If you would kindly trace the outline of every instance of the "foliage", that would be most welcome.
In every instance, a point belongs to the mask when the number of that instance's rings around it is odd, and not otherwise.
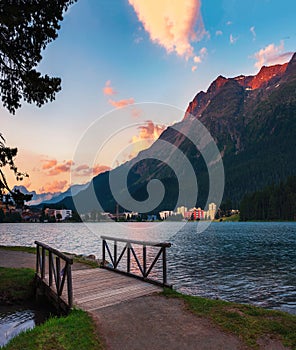
[[[57,32],[60,28],[59,22],[63,20],[63,14],[75,0],[32,0],[28,1],[24,0],[12,0],[8,1],[1,1],[0,10],[0,69],[1,73],[0,82],[0,88],[3,105],[13,114],[21,105],[21,99],[30,103],[34,103],[39,107],[45,103],[55,99],[55,95],[61,88],[60,86],[61,82],[60,78],[52,78],[47,75],[42,76],[35,68],[42,59],[41,53],[49,43],[57,38]]]
[[[244,221],[251,220],[296,220],[296,175],[288,178],[286,182],[282,182],[278,185],[274,185],[266,187],[262,190],[245,195],[240,204],[240,219]]]
[[[164,294],[169,297],[173,297],[183,299],[190,310],[199,316],[208,318],[225,330],[234,334],[243,340],[249,346],[255,349],[259,348],[257,340],[263,337],[267,337],[276,338],[282,340],[285,345],[295,349],[296,345],[296,316],[279,311],[267,310],[249,305],[245,305],[218,300],[212,300],[194,296],[184,295],[169,289],[165,289]]]
[[[34,270],[26,268],[17,269],[11,268],[6,268],[0,267],[0,303],[15,302],[19,302],[31,298],[33,295],[33,286]]]
[[[13,171],[17,181],[21,181],[24,177],[28,177],[28,174],[20,172],[15,164],[14,159],[17,153],[17,148],[13,148],[7,147],[5,143],[5,139],[3,137],[0,133],[0,200],[3,200],[3,192],[5,189],[8,193],[6,201],[8,205],[10,198],[12,198],[17,208],[22,208],[25,201],[29,201],[32,197],[32,195],[25,194],[21,193],[18,189],[14,191],[11,190],[7,182],[3,169],[8,166],[11,171]],[[0,221],[2,216],[0,215]]]

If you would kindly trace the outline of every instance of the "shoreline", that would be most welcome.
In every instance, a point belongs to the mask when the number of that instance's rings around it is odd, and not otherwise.
[[[250,349],[254,349],[258,348],[257,340],[261,342],[264,337],[270,337],[267,343],[274,342],[277,344],[282,344],[278,339],[282,338],[286,345],[291,347],[275,347],[278,349],[293,349],[296,345],[296,316],[283,312],[263,309],[259,307],[235,303],[186,295],[165,289],[162,295],[154,297],[146,297],[146,301],[150,300],[152,306],[158,304],[172,307],[172,312],[177,312],[180,306],[171,306],[180,303],[185,305],[185,317],[188,312],[192,314],[196,320],[200,319],[211,323],[206,327],[217,327],[224,332],[238,336]],[[120,307],[111,307],[113,313],[122,312],[121,317],[125,317],[127,310],[124,305],[128,307],[129,303],[122,303]],[[137,305],[145,309],[145,303],[141,305],[141,298],[137,298],[135,302],[130,302],[130,305]],[[274,323],[276,319],[281,326],[274,332]],[[99,334],[104,330],[107,325],[102,325],[99,321]],[[23,252],[19,250],[18,255],[24,253],[35,257],[33,253]],[[94,316],[100,318],[104,310]],[[284,326],[289,328],[283,332],[280,328]],[[254,337],[250,335],[254,333],[257,337],[254,343]],[[105,339],[108,343],[108,336],[104,335]],[[262,330],[262,324],[267,328]],[[18,261],[15,260],[15,264],[19,265]],[[259,346],[259,349],[266,349],[263,347]],[[6,247],[8,253],[10,248]],[[122,327],[126,327],[123,323]],[[139,317],[135,314],[134,317]]]

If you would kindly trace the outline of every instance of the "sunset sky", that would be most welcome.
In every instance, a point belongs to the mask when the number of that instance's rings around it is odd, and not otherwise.
[[[25,103],[14,117],[0,106],[1,130],[9,146],[16,146],[20,150],[16,161],[20,169],[29,173],[30,177],[21,183],[29,189],[39,192],[65,191],[72,182],[81,183],[88,181],[93,175],[117,165],[135,155],[141,148],[146,147],[161,133],[165,126],[182,119],[188,104],[200,90],[206,90],[211,82],[220,74],[229,77],[256,74],[261,66],[287,62],[296,48],[296,28],[295,24],[296,2],[292,0],[151,0],[79,0],[66,14],[57,39],[45,49],[40,67],[42,73],[62,77],[62,89],[55,101],[40,108]],[[73,161],[75,152],[83,135],[99,118],[101,131],[112,132],[110,145],[98,161]],[[168,116],[145,115],[140,104],[144,102],[160,103],[175,106],[178,112]],[[129,150],[116,160],[110,151],[116,144],[122,148],[129,146]],[[70,167],[77,177],[70,179]],[[125,133],[116,133],[125,127]],[[10,176],[10,185],[15,184]],[[125,106],[129,106],[125,114]]]

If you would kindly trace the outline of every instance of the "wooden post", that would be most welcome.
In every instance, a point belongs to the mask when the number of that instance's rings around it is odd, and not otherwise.
[[[37,249],[36,260],[36,274],[40,273],[39,272],[40,255],[40,247],[41,246],[37,245]]]
[[[52,270],[53,258],[52,253],[53,252],[49,251],[49,258],[48,256],[49,262],[49,285],[51,288],[53,279],[52,276],[53,278],[52,273],[53,273]]]
[[[103,238],[102,243],[102,253],[103,267],[105,264],[105,259],[106,261],[105,257],[106,259],[105,246],[105,241]]]
[[[61,281],[60,270],[60,258],[58,257],[56,257],[56,287],[58,296],[62,295],[60,293],[60,285]]]
[[[67,284],[68,296],[68,300],[69,308],[72,308],[73,304],[73,292],[72,279],[71,266],[68,262],[67,264],[67,272],[66,270],[67,276]]]
[[[127,243],[127,272],[130,273],[130,262],[131,258],[130,249],[130,243]]]
[[[114,241],[114,267],[113,265],[114,269],[116,269],[117,265],[117,241]]]
[[[163,263],[163,285],[166,285],[167,283],[167,269],[166,252],[166,248],[164,247],[162,247],[162,251]]]
[[[46,259],[46,252],[44,247],[42,247],[42,251],[41,266],[41,279],[43,280],[45,276]]]
[[[144,279],[146,277],[147,263],[147,249],[145,245],[143,245],[143,275]]]

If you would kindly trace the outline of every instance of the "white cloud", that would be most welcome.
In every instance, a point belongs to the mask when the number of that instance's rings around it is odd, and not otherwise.
[[[279,45],[277,47],[274,43],[270,44],[256,52],[252,57],[256,59],[254,66],[259,69],[264,65],[266,65],[281,64],[286,62],[290,59],[293,54],[293,52],[284,52],[284,41],[281,41]]]
[[[148,33],[152,42],[156,43],[165,48],[168,53],[176,52],[175,53],[188,59],[194,55],[194,49],[192,45],[192,42],[201,40],[206,33],[201,14],[201,0],[184,0],[180,1],[164,0],[129,0],[129,4],[133,7],[144,28]]]
[[[250,28],[250,32],[251,32],[253,36],[253,40],[257,39],[256,38],[256,36],[255,27],[253,26],[251,27]]]
[[[238,37],[234,37],[233,34],[230,34],[230,39],[229,37],[230,43],[231,44],[235,44],[238,39]]]
[[[193,61],[195,63],[192,67],[192,69],[191,67],[192,72],[196,71],[197,67],[198,64],[202,63],[202,62],[206,56],[207,54],[207,49],[204,47],[199,50],[199,54],[198,56],[194,56]]]

